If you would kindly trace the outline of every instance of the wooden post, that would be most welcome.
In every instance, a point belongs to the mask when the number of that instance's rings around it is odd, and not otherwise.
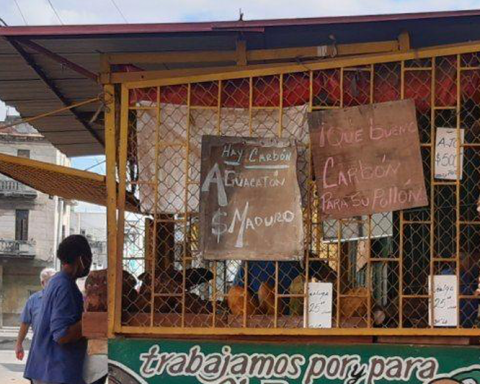
[[[0,328],[4,327],[3,326],[3,285],[3,265],[0,265],[0,292],[2,292],[2,294],[0,294]]]
[[[410,50],[410,37],[408,32],[407,31],[403,31],[398,37],[399,49],[401,51],[406,51]]]
[[[116,305],[116,295],[121,293],[116,291],[115,286],[115,282],[117,278],[115,266],[117,262],[116,253],[117,255],[117,246],[116,239],[117,235],[116,208],[117,201],[116,180],[116,151],[115,128],[115,103],[111,102],[105,112],[106,163],[107,173],[106,177],[107,189],[107,232],[108,272],[108,337],[112,338],[114,334],[115,314],[117,310]],[[105,93],[114,97],[114,86],[107,84],[104,88]]]
[[[246,66],[247,64],[247,60],[246,41],[244,40],[237,40],[236,47],[237,65],[240,66]]]
[[[146,270],[151,271],[152,270],[152,263],[154,263],[155,269],[155,276],[157,277],[161,276],[162,272],[173,266],[175,254],[175,242],[174,236],[175,224],[173,215],[167,214],[160,214],[156,226],[154,224],[154,220],[147,218],[145,223],[146,231],[145,258],[146,266]],[[156,235],[156,240],[152,237]],[[154,227],[156,231],[154,235]]]

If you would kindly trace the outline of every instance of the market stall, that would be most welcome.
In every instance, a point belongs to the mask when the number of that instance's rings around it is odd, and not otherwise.
[[[254,33],[259,24],[229,25],[236,33],[235,51],[117,52],[102,55],[101,74],[107,173],[104,185],[108,219],[109,270],[92,277],[84,322],[85,335],[93,339],[107,339],[112,381],[120,383],[194,382],[211,383],[315,383],[322,382],[371,383],[394,382],[424,383],[477,382],[480,374],[479,328],[480,220],[476,205],[479,198],[480,146],[480,44],[456,29],[457,40],[411,48],[408,29],[391,38],[392,31],[369,41],[332,41],[323,45],[252,49],[237,28]],[[423,16],[405,17],[416,34]],[[425,21],[441,27],[439,14]],[[452,29],[464,22],[452,16]],[[297,24],[284,28],[294,35]]]
[[[290,337],[288,344],[303,339],[314,344],[316,336],[331,337],[330,342],[347,342],[351,336],[367,336],[361,342],[392,343],[471,343],[478,337],[478,282],[479,270],[477,197],[479,160],[477,150],[479,134],[478,54],[463,47],[438,48],[387,57],[344,59],[341,66],[335,59],[309,64],[173,79],[154,79],[121,83],[118,167],[120,184],[139,198],[142,214],[127,214],[123,208],[124,195],[118,195],[119,216],[117,238],[115,300],[119,300],[121,268],[141,279],[138,297],[113,308],[113,332],[135,336],[157,335],[185,341],[111,342],[111,354],[122,367],[136,368],[145,381],[169,377],[216,377],[217,382],[233,382],[270,376],[251,367],[252,356],[288,355],[272,377],[288,381],[303,376],[305,382],[320,378],[353,380],[356,368],[365,364],[365,382],[384,380],[410,381],[414,374],[419,381],[433,380],[440,371],[432,366],[448,363],[424,359],[450,349],[417,349],[410,355],[397,345],[394,350],[373,344],[369,347],[309,347],[304,353],[301,347],[270,346],[267,342]],[[215,353],[233,361],[222,375],[207,372]],[[189,341],[229,335],[251,343],[245,346],[227,344]],[[406,361],[419,368],[408,373],[402,371]],[[198,354],[206,359],[188,372]],[[294,359],[311,364],[304,372]],[[318,350],[326,356],[319,363],[314,359]],[[479,352],[476,348],[469,365],[475,364]],[[387,360],[375,365],[377,353]],[[163,355],[173,358],[162,365]]]

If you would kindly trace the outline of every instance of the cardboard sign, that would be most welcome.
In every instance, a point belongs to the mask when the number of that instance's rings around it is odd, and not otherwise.
[[[436,131],[435,160],[435,178],[447,180],[457,180],[457,130],[450,128],[437,128]],[[462,180],[463,172],[463,146],[460,150],[460,171],[459,180]],[[461,145],[464,141],[464,129],[460,129],[460,135]]]
[[[458,287],[456,275],[434,275],[433,280],[433,325],[437,327],[456,327],[458,324],[457,287]],[[432,325],[432,319],[431,300],[429,300],[429,325]],[[429,278],[429,291],[432,292],[431,287],[431,278]]]
[[[319,198],[320,212],[323,218],[332,218],[337,219],[424,206],[428,204],[426,192],[414,103],[410,100],[404,100],[335,110],[317,111],[309,114],[309,125],[313,155],[315,175]]]
[[[296,172],[297,156],[297,149],[294,141],[274,138],[265,139],[234,137],[202,136],[200,196],[200,251],[206,260],[298,260],[303,256],[304,238],[300,191]]]
[[[309,298],[308,305],[308,328],[332,328],[332,318],[333,296],[333,283],[308,283],[308,294]]]

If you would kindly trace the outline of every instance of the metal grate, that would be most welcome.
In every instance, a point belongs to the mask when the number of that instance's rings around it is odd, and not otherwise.
[[[321,332],[336,334],[380,334],[384,329],[391,334],[405,334],[415,329],[430,330],[430,334],[466,334],[466,330],[478,327],[478,298],[473,295],[478,285],[480,258],[480,221],[476,208],[479,193],[480,159],[477,149],[480,144],[480,58],[476,53],[404,61],[236,79],[163,86],[123,85],[121,108],[122,119],[119,172],[129,192],[140,201],[142,214],[126,213],[120,205],[119,238],[124,268],[138,280],[138,296],[122,307],[117,319],[118,330],[129,333],[285,333],[302,334],[310,331],[305,309],[309,307],[306,282],[313,279],[334,283],[332,328]],[[221,135],[295,138],[299,147],[299,180],[302,192],[307,249],[303,262],[203,261],[198,252],[198,219],[201,135]],[[306,112],[312,111],[404,99],[415,99],[429,207],[339,220],[323,221],[319,214],[310,156]],[[430,287],[434,275],[454,275],[457,279],[458,326],[446,329],[432,326],[428,315],[434,304]],[[435,133],[437,127],[453,128],[457,133],[457,156],[463,151],[463,176],[461,180],[437,180],[432,172],[435,162]],[[460,141],[460,127],[465,130],[464,143]]]

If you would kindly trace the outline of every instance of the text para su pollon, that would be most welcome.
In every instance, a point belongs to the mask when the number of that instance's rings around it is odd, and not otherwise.
[[[360,183],[369,183],[384,179],[395,179],[402,165],[400,161],[391,161],[385,153],[378,164],[366,164],[361,160],[357,160],[351,164],[344,170],[336,170],[336,160],[334,156],[327,157],[321,170],[322,193],[320,195],[320,201],[323,211],[340,211],[344,209],[370,206],[373,210],[386,208],[392,205],[409,203],[421,200],[423,193],[423,188],[403,190],[401,186],[393,186],[386,188],[375,188],[372,198],[365,196],[360,192],[354,193],[346,198],[338,198],[330,191],[335,188],[355,186]],[[388,127],[376,126],[373,119],[369,119],[367,130],[363,127],[354,127],[350,120],[352,130],[347,130],[332,126],[326,128],[324,122],[320,125],[318,147],[323,148],[327,146],[332,148],[360,144],[366,141],[376,142],[416,132],[417,128],[413,121],[403,125],[395,125]],[[405,186],[408,186],[408,179]]]

